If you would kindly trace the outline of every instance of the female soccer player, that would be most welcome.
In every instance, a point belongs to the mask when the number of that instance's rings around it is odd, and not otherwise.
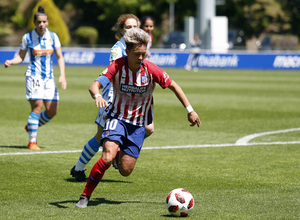
[[[101,144],[103,147],[102,156],[94,166],[91,171],[84,190],[80,197],[76,207],[81,208],[86,208],[92,193],[102,178],[105,172],[110,166],[114,158],[119,158],[118,166],[121,176],[129,176],[132,172],[134,168],[144,140],[145,126],[152,123],[153,113],[153,92],[156,84],[159,84],[163,89],[167,88],[171,89],[188,112],[188,119],[191,123],[191,126],[200,125],[200,120],[197,114],[193,109],[181,88],[175,81],[170,78],[168,74],[154,64],[145,59],[149,37],[146,32],[139,28],[132,28],[125,33],[124,38],[126,45],[126,50],[127,56],[121,58],[113,62],[108,68],[104,70],[102,75],[95,80],[90,87],[89,91],[94,99],[97,107],[105,107],[109,104],[99,93],[99,89],[105,88],[106,85],[111,82],[113,84],[114,96],[111,106],[108,113],[106,123],[102,135]],[[117,151],[119,147],[122,151]]]
[[[109,105],[112,101],[113,97],[113,90],[112,85],[110,82],[102,91],[102,96],[108,103],[108,107],[104,108],[100,108],[95,122],[98,126],[96,135],[85,144],[81,154],[75,166],[71,169],[70,174],[78,181],[82,181],[86,180],[85,169],[86,165],[99,150],[100,146],[100,142],[102,134],[106,119],[106,116],[109,109]],[[125,50],[126,46],[125,42],[123,38],[124,33],[131,28],[138,27],[139,19],[135,15],[131,14],[122,14],[118,19],[116,23],[111,30],[115,31],[116,38],[120,39],[111,49],[109,61],[111,63],[115,60],[127,55]]]
[[[23,36],[20,51],[12,60],[5,60],[5,67],[8,67],[22,63],[28,50],[30,54],[30,62],[25,73],[26,77],[26,98],[29,102],[31,107],[31,112],[29,115],[25,128],[29,136],[29,143],[27,148],[31,150],[40,150],[40,148],[37,144],[37,137],[38,127],[48,123],[56,114],[58,110],[58,106],[59,96],[54,78],[52,58],[53,52],[55,52],[57,59],[60,72],[59,83],[60,81],[62,89],[66,89],[67,85],[65,74],[65,64],[61,49],[61,45],[58,37],[55,33],[50,31],[47,29],[48,23],[48,17],[42,5],[38,7],[38,11],[34,15],[34,23],[36,27],[34,30],[28,33]],[[44,104],[46,110],[42,112],[43,104]]]
[[[154,19],[150,16],[146,16],[142,18],[141,23],[141,28],[147,33],[148,33],[150,37],[147,47],[146,59],[149,59],[151,54],[150,49],[152,45],[153,37],[152,32],[154,28]]]

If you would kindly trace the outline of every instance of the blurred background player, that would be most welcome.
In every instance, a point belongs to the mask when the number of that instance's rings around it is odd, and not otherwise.
[[[193,127],[196,123],[199,128],[200,120],[197,114],[193,109],[181,88],[177,83],[168,76],[168,74],[153,63],[145,59],[149,37],[146,32],[139,28],[132,28],[125,33],[124,37],[127,48],[126,50],[127,56],[121,58],[114,61],[92,84],[89,90],[92,97],[95,101],[97,107],[105,107],[109,104],[99,93],[99,89],[105,88],[107,84],[112,83],[114,91],[114,98],[108,113],[104,130],[102,134],[101,144],[103,149],[101,158],[96,162],[91,171],[87,182],[83,192],[80,197],[76,207],[81,208],[86,208],[88,204],[89,199],[106,171],[111,165],[115,157],[119,159],[118,165],[121,176],[129,176],[132,172],[134,168],[144,141],[145,126],[152,123],[154,111],[153,98],[153,92],[156,84],[160,85],[163,89],[168,88],[173,92],[188,112],[188,119]],[[118,151],[119,147],[122,150]]]
[[[66,89],[67,85],[65,74],[65,64],[61,49],[61,44],[57,35],[47,29],[48,23],[48,15],[46,14],[43,6],[39,6],[37,11],[34,15],[34,23],[36,27],[33,31],[27,33],[23,36],[19,54],[15,56],[12,60],[5,60],[5,67],[8,67],[22,63],[29,49],[30,61],[25,74],[26,78],[26,98],[29,102],[31,107],[31,112],[28,118],[27,124],[25,128],[29,136],[29,143],[27,148],[31,150],[40,150],[40,148],[37,144],[37,137],[38,127],[48,123],[56,114],[58,110],[58,106],[59,96],[54,78],[52,57],[54,51],[57,58],[60,74],[59,81],[61,84],[62,89]],[[42,112],[43,104],[45,105],[45,111]]]
[[[75,166],[71,170],[70,174],[78,181],[86,181],[85,168],[86,165],[99,150],[100,146],[100,141],[102,136],[103,128],[105,124],[107,112],[109,111],[110,104],[113,98],[113,90],[112,85],[110,82],[102,91],[102,97],[108,102],[108,106],[105,108],[100,108],[95,122],[97,125],[97,131],[96,135],[85,144],[81,154]],[[123,36],[126,31],[132,28],[138,27],[139,21],[136,15],[130,14],[122,14],[118,19],[112,29],[115,33],[116,39],[121,39],[111,48],[109,61],[111,63],[115,60],[127,55],[125,49],[126,51],[126,45]]]
[[[190,42],[191,46],[190,52],[191,52],[188,58],[187,63],[185,66],[185,69],[189,71],[193,68],[195,72],[196,71],[198,70],[197,66],[197,62],[199,55],[201,51],[201,47],[202,43],[198,34],[195,34],[194,36],[194,40]]]
[[[146,16],[142,18],[141,23],[141,27],[150,37],[147,47],[147,50],[146,59],[149,59],[151,55],[151,53],[150,49],[152,45],[153,37],[152,32],[154,29],[154,19],[150,16]]]

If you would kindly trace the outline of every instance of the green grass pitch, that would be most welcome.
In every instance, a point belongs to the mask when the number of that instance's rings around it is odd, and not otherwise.
[[[202,124],[200,128],[189,126],[186,112],[173,93],[168,89],[164,90],[157,86],[154,94],[155,114],[155,133],[144,141],[144,149],[131,176],[124,178],[115,169],[110,168],[92,195],[88,208],[78,210],[75,205],[86,184],[75,182],[68,173],[75,164],[84,145],[96,132],[95,120],[97,109],[88,91],[89,86],[104,68],[100,67],[66,67],[68,90],[62,90],[58,82],[60,97],[59,113],[50,123],[39,129],[38,136],[38,143],[42,150],[37,154],[26,149],[28,137],[24,129],[31,108],[25,98],[25,80],[24,73],[27,66],[21,65],[8,68],[0,67],[0,219],[167,219],[171,218],[164,203],[168,194],[174,188],[184,188],[191,192],[195,199],[195,207],[189,219],[300,219],[300,133],[299,129],[300,125],[300,71],[200,70],[196,72],[179,69],[164,69],[183,88],[189,100],[200,117]],[[263,133],[241,145],[235,145],[236,141],[245,136]],[[87,166],[87,176],[102,152],[98,152]],[[56,80],[58,80],[58,68],[55,66]],[[287,129],[295,129],[288,132],[282,132]],[[281,131],[272,133],[263,132]]]

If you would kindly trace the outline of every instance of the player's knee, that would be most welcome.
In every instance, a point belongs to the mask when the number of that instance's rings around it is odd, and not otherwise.
[[[132,168],[131,170],[129,169],[123,169],[120,167],[119,166],[119,171],[121,175],[125,177],[129,176],[132,172]]]
[[[46,110],[47,115],[51,118],[55,116],[57,113],[57,109],[49,109],[51,110]]]

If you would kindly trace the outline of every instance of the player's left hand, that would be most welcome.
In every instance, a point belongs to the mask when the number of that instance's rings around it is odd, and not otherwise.
[[[199,117],[195,111],[192,111],[192,112],[188,114],[188,118],[189,122],[191,122],[190,126],[192,126],[192,127],[196,125],[196,123],[198,127],[200,126],[201,122]]]

